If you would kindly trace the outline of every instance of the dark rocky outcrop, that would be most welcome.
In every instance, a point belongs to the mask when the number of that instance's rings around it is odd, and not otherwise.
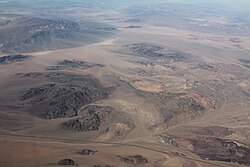
[[[224,139],[212,137],[199,137],[201,138],[197,138],[192,141],[194,149],[194,152],[200,156],[202,158],[212,160],[230,162],[237,163],[250,166],[250,150],[249,146],[247,146],[241,143]]]
[[[80,66],[84,66],[89,67],[89,64],[83,61],[69,60],[65,60],[58,62],[59,65],[72,66],[76,66],[76,67]]]
[[[20,76],[22,78],[35,78],[39,77],[43,75],[43,73],[37,72],[32,72],[28,73],[17,73],[16,76]]]
[[[85,132],[90,131],[95,131],[99,130],[100,127],[102,122],[106,120],[109,116],[113,109],[109,107],[91,106],[87,106],[82,114],[81,118],[73,119],[63,123],[62,127],[65,129],[79,131]]]
[[[30,77],[38,77],[45,78],[51,81],[55,82],[50,84],[45,84],[28,90],[21,93],[20,100],[27,104],[33,105],[29,109],[29,111],[34,111],[33,114],[39,117],[47,119],[59,118],[70,117],[78,115],[78,110],[84,106],[91,103],[95,102],[101,99],[107,98],[110,91],[109,89],[103,87],[98,80],[90,76],[83,76],[73,75],[61,73],[49,73],[41,74],[34,73],[30,74],[24,74]],[[97,119],[94,115],[93,119]]]
[[[70,159],[63,159],[59,161],[58,160],[57,165],[64,165],[67,166],[65,165],[74,166],[78,164],[74,161],[75,160]]]
[[[107,24],[84,20],[80,21],[73,19],[59,18],[42,16],[24,15],[15,15],[11,20],[11,25],[1,26],[1,24],[7,24],[1,21],[0,22],[1,29],[0,32],[0,42],[1,46],[0,49],[2,53],[14,53],[18,52],[23,53],[28,53],[37,51],[52,50],[66,48],[70,48],[84,45],[97,42],[102,38],[110,36],[116,32],[116,28],[112,26]]]
[[[160,46],[154,44],[144,43],[135,43],[137,44],[126,45],[122,47],[128,50],[136,55],[154,59],[161,59],[165,61],[172,61],[174,62],[183,61],[187,59],[188,54],[183,52],[172,49],[166,49]]]
[[[4,56],[0,57],[0,64],[7,64],[11,63],[24,61],[26,59],[30,57],[30,56],[19,54],[15,54],[17,55],[12,55]]]
[[[62,72],[43,72],[45,73],[37,72],[31,72],[29,73],[17,73],[16,76],[18,76],[22,78],[36,78],[38,79],[50,81],[58,83],[75,83],[76,85],[79,84],[88,85],[91,81],[91,84],[96,85],[100,85],[99,80],[89,75],[79,75],[70,73]]]
[[[250,59],[238,59],[242,64],[243,66],[250,69]]]
[[[130,164],[144,164],[148,163],[148,160],[144,157],[141,155],[136,155],[132,156],[120,157],[120,160],[125,163]]]
[[[75,118],[73,118],[61,124],[61,128],[65,130],[69,130],[79,132],[79,133],[84,132],[96,132],[95,134],[99,135],[103,135],[107,133],[114,134],[110,137],[114,138],[119,139],[124,137],[131,131],[135,128],[135,124],[133,119],[131,115],[127,113],[120,111],[119,111],[114,108],[109,106],[95,105],[87,105],[87,106],[83,108],[79,111],[79,115]]]
[[[73,32],[79,32],[80,30],[80,26],[78,23],[66,20],[53,20],[47,19],[31,18],[26,21],[32,23],[30,24],[35,24],[35,23],[40,21],[42,23],[38,25],[33,25],[40,31],[34,31],[34,32],[30,37],[25,40],[24,41],[25,44],[30,44],[39,41],[48,40],[46,41],[51,41],[53,37],[56,38],[60,38],[64,39],[65,38],[69,38],[73,36]],[[46,26],[46,28],[43,28],[43,26]]]
[[[185,127],[190,130],[193,134],[202,135],[210,136],[221,137],[225,137],[225,136],[233,134],[233,131],[231,129],[223,127],[217,126],[200,127],[192,127],[194,126],[188,127],[189,126]]]
[[[208,71],[213,72],[218,72],[218,70],[214,65],[205,63],[200,63],[199,65],[198,63],[198,68]]]
[[[163,140],[165,144],[167,144],[171,145],[175,147],[178,147],[178,144],[173,137],[168,136],[164,135],[160,135],[161,139]]]
[[[100,64],[96,64],[83,61],[73,60],[64,60],[59,62],[58,61],[58,65],[70,67],[80,68],[84,68],[99,67],[104,67],[104,65]]]
[[[241,63],[250,64],[250,59],[238,59]]]
[[[78,152],[82,155],[93,155],[97,152],[99,151],[88,149],[84,149],[80,152]]]
[[[125,27],[131,29],[136,29],[143,28],[143,26],[130,25],[130,26]]]
[[[159,51],[162,51],[163,49],[163,48],[159,46],[151,44],[143,43],[136,43],[138,44],[134,44],[123,46],[126,48],[127,48],[138,55],[150,57],[161,57],[165,55]]]

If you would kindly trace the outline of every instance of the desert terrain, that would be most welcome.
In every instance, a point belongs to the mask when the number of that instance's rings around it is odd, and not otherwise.
[[[92,167],[230,167],[250,166],[250,27],[247,17],[236,19],[244,14],[245,10],[235,11],[235,18],[229,14],[231,8],[211,9],[205,5],[201,7],[194,5],[169,1],[145,4],[134,2],[116,2],[80,1],[59,3],[55,0],[31,2],[23,0],[17,2],[11,1],[0,2],[0,158],[0,167],[44,167],[69,166]]]

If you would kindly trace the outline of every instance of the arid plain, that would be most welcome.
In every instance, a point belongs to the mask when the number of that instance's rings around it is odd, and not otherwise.
[[[71,165],[87,167],[128,167],[137,166],[160,167],[175,167],[250,166],[250,44],[250,37],[236,32],[231,34],[228,29],[225,34],[218,32],[211,28],[211,32],[196,30],[190,28],[177,28],[166,25],[160,25],[153,24],[151,18],[139,21],[131,15],[120,12],[113,8],[103,9],[98,12],[88,13],[81,10],[75,12],[73,9],[66,14],[77,19],[81,17],[95,18],[100,24],[90,22],[93,27],[97,25],[101,27],[96,29],[87,28],[83,30],[73,23],[61,20],[55,23],[46,20],[41,29],[51,26],[54,32],[32,35],[26,44],[6,42],[1,45],[0,70],[0,165],[5,167],[14,166],[50,166]],[[10,23],[0,26],[0,32],[7,32],[6,26],[15,22],[10,19]],[[33,16],[32,23],[39,15],[30,9]],[[65,28],[61,31],[57,31],[61,25]],[[62,35],[66,27],[68,35]],[[16,14],[25,15],[17,9]],[[87,41],[82,42],[82,38]]]

